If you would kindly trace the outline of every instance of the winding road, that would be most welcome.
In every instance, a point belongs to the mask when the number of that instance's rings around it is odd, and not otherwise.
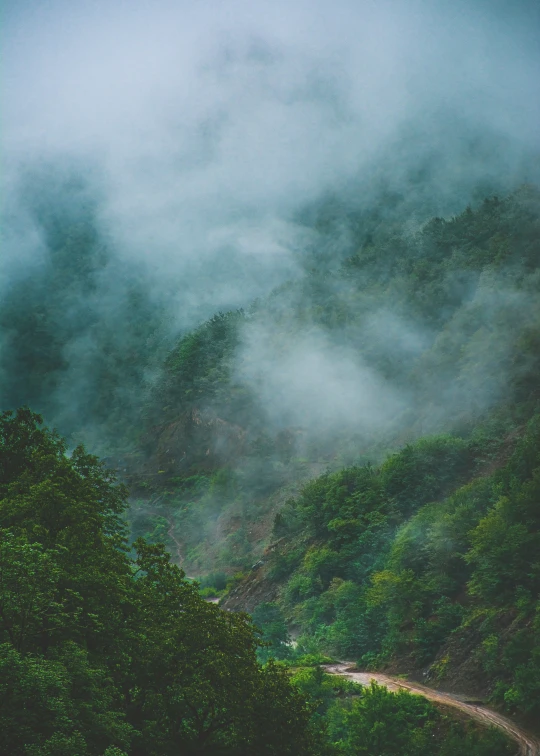
[[[455,708],[460,710],[483,724],[493,726],[502,730],[519,745],[519,756],[540,756],[540,740],[524,730],[509,719],[490,709],[466,702],[466,698],[432,689],[417,683],[411,683],[392,677],[377,673],[354,671],[353,665],[349,663],[323,665],[326,672],[346,677],[351,680],[364,686],[369,686],[372,680],[394,692],[400,689],[406,689],[414,694],[421,695],[436,703]]]

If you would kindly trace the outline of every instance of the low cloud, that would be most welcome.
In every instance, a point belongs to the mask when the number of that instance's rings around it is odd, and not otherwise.
[[[54,251],[44,218],[27,192],[29,182],[38,194],[54,199],[45,213],[61,229],[78,202],[83,216],[89,206],[97,238],[110,255],[103,271],[93,279],[92,299],[81,293],[79,319],[96,310],[104,323],[135,282],[162,314],[169,337],[183,332],[217,311],[244,306],[284,282],[303,276],[305,250],[315,241],[300,218],[306,209],[331,196],[351,207],[373,208],[390,195],[414,228],[432,214],[452,214],[482,193],[508,189],[539,176],[537,129],[540,105],[535,95],[540,69],[536,30],[540,21],[537,3],[463,2],[360,2],[232,0],[228,2],[123,1],[9,0],[4,6],[2,103],[3,223],[0,292],[5,298],[23,280],[51,268]],[[282,422],[333,424],[336,418],[368,427],[377,422],[376,405],[386,414],[398,411],[402,399],[351,352],[331,344],[322,333],[312,332],[288,351],[268,353],[251,344],[252,364],[245,375],[269,398],[284,397],[274,415]],[[86,387],[95,335],[82,326],[62,348],[61,366],[70,399],[61,412],[77,418],[78,385]],[[130,344],[137,333],[119,321],[116,328]],[[11,374],[10,351],[3,348],[3,375]],[[341,256],[349,241],[339,238],[334,254]],[[86,188],[74,191],[73,176]],[[4,386],[5,403],[14,398]]]
[[[248,325],[245,330],[243,346],[240,351],[236,379],[251,389],[258,398],[265,412],[269,426],[275,430],[296,427],[307,431],[312,439],[316,434],[321,441],[337,433],[347,435],[352,432],[364,435],[387,423],[405,408],[404,397],[373,368],[366,364],[358,352],[350,347],[336,346],[331,335],[313,327],[306,333],[281,335],[271,322],[265,326],[258,323]]]

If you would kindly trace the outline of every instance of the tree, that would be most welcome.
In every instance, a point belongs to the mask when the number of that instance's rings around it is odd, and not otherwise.
[[[96,459],[78,447],[69,458],[62,440],[42,427],[42,419],[27,410],[0,415],[0,640],[1,645],[0,696],[4,752],[23,756],[102,756],[124,750],[131,756],[165,756],[176,753],[286,756],[315,754],[316,738],[311,726],[311,710],[283,670],[270,665],[263,669],[257,661],[258,638],[248,615],[224,612],[202,599],[196,586],[188,582],[161,545],[137,540],[133,559],[128,555],[121,516],[127,494]]]

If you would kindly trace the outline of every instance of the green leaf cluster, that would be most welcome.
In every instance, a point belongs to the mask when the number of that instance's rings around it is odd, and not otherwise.
[[[138,540],[129,555],[122,518],[127,493],[97,459],[79,447],[68,456],[64,442],[42,426],[40,417],[25,409],[0,415],[0,752],[20,756],[98,756],[124,753],[135,756],[163,756],[167,754],[302,754],[315,754],[318,738],[311,722],[312,709],[282,669],[271,662],[262,668],[256,660],[257,636],[248,615],[223,612],[200,597],[196,586],[187,581],[161,545]]]
[[[289,537],[279,547],[285,551],[295,543],[304,545],[281,590],[279,602],[288,620],[300,628],[299,646],[326,649],[345,658],[361,658],[362,665],[381,665],[393,659],[406,666],[424,670],[437,681],[464,662],[474,661],[482,684],[488,686],[494,699],[509,708],[530,715],[540,712],[538,680],[540,649],[538,629],[540,581],[540,522],[537,508],[540,494],[540,416],[533,417],[508,460],[489,475],[474,475],[476,458],[483,453],[477,437],[467,442],[447,437],[423,439],[391,457],[378,468],[354,468],[327,475],[309,483],[281,515],[280,528],[292,521]]]

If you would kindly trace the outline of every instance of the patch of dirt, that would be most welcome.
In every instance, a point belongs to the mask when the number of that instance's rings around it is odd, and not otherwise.
[[[221,608],[231,611],[244,611],[252,613],[257,606],[262,603],[271,602],[276,600],[280,584],[269,579],[267,565],[263,564],[253,569],[246,578],[223,599],[220,603]]]

